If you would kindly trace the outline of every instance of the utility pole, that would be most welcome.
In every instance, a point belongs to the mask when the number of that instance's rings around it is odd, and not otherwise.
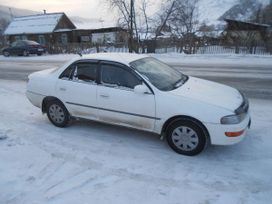
[[[129,44],[128,49],[129,47],[129,52],[132,52],[133,50],[133,28],[134,12],[134,0],[130,0],[130,21],[129,36]]]
[[[11,18],[12,20],[14,17],[12,11],[12,9],[10,7],[9,10]]]
[[[131,53],[133,50],[133,16],[134,4],[134,0],[130,0],[130,34],[129,39],[130,37],[129,42],[130,45],[129,46],[129,52]]]

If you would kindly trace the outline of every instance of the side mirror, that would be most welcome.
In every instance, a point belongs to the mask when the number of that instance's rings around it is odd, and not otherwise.
[[[144,84],[139,84],[141,85],[136,85],[134,88],[134,92],[139,94],[143,94],[150,93],[150,91],[146,85]]]

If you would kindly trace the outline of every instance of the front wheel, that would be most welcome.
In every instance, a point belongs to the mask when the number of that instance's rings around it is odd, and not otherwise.
[[[9,57],[10,55],[11,54],[7,51],[4,51],[3,54],[5,57]]]
[[[205,147],[207,142],[207,138],[203,129],[198,123],[189,119],[181,119],[171,124],[170,125],[167,129],[166,135],[167,137],[167,141],[170,147],[176,152],[183,155],[192,156],[196,155],[200,153],[204,150]]]
[[[52,124],[53,124],[58,127],[64,127],[68,124],[70,117],[69,113],[65,107],[62,103],[56,100],[52,101],[49,101],[46,106],[47,107],[46,109],[47,115]]]

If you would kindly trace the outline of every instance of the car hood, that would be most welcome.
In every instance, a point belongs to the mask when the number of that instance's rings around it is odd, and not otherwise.
[[[189,77],[188,81],[183,85],[175,90],[171,91],[171,94],[188,98],[195,100],[201,101],[209,104],[212,105],[233,111],[239,107],[242,104],[243,98],[239,91],[231,87],[214,82],[193,77]]]

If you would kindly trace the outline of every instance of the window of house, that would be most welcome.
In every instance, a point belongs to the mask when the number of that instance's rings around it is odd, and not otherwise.
[[[68,40],[67,34],[66,33],[62,33],[64,34],[61,34],[61,43],[63,44],[67,44]]]
[[[15,36],[15,41],[17,41],[21,40],[21,37],[19,36]]]
[[[45,45],[46,42],[45,37],[44,35],[39,35],[38,38],[39,43],[43,45]]]
[[[127,70],[124,69],[115,65],[113,65],[103,64],[102,67],[101,77],[102,83],[113,86],[123,87],[131,89],[134,89],[135,86],[141,84],[141,80],[139,79],[133,74]]]
[[[23,40],[27,40],[28,39],[26,35],[23,35],[21,39]]]

